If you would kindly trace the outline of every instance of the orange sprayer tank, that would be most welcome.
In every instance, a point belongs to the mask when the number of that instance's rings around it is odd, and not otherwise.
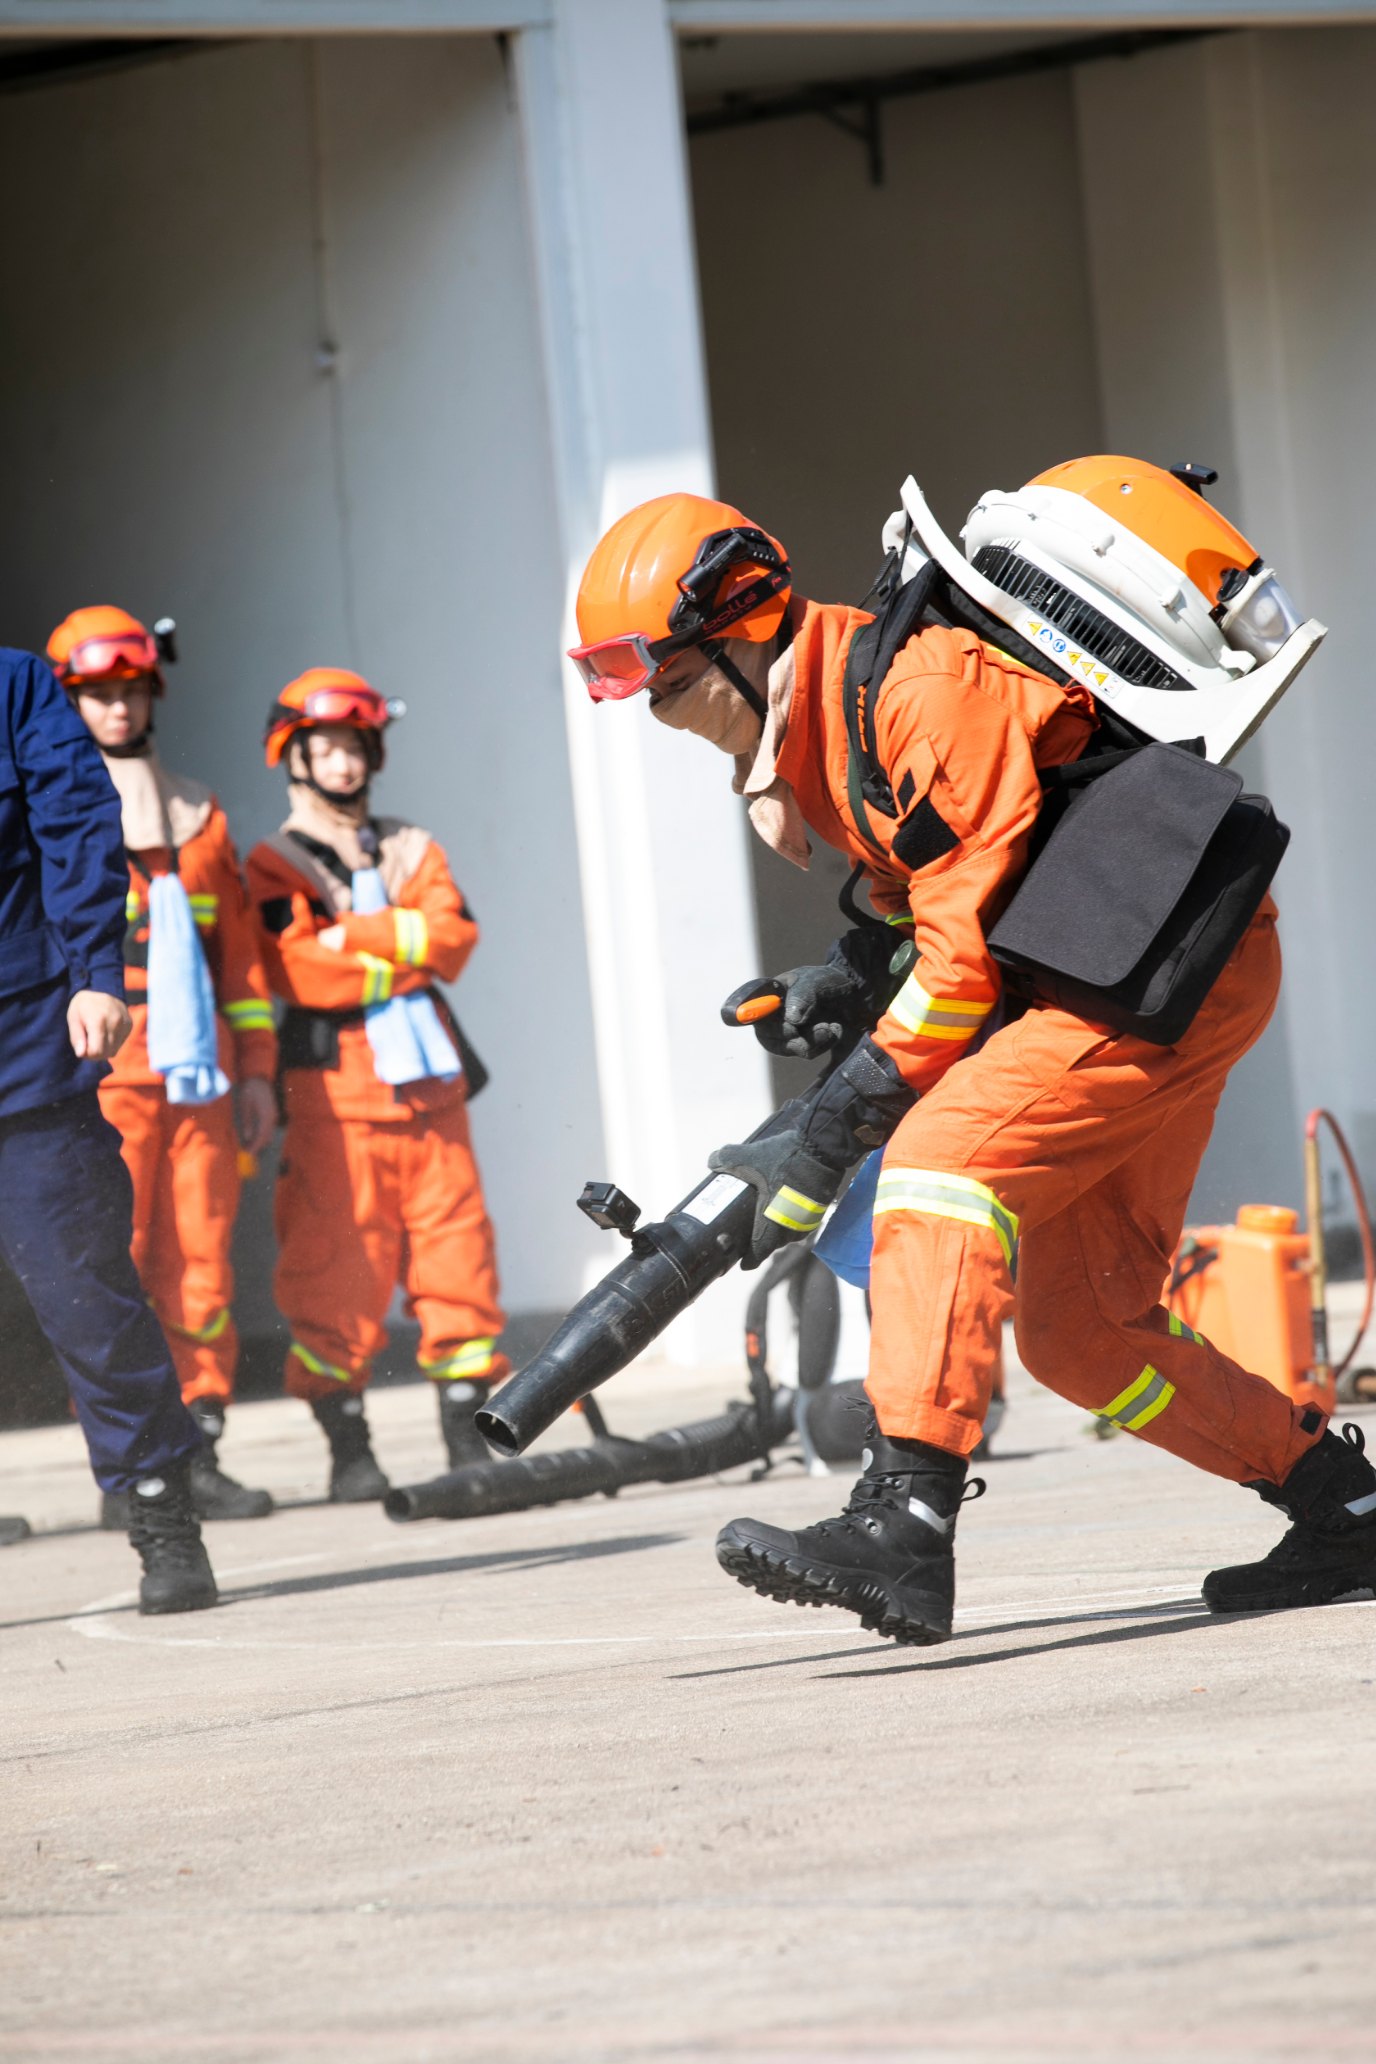
[[[1315,1382],[1309,1282],[1310,1246],[1308,1235],[1298,1231],[1298,1213],[1282,1206],[1249,1205],[1241,1208],[1235,1225],[1188,1227],[1174,1259],[1169,1309],[1231,1359],[1274,1384],[1301,1405],[1313,1404],[1330,1414],[1336,1405],[1332,1385]]]

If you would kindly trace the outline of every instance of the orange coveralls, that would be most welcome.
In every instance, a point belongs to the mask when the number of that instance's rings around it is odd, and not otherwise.
[[[866,866],[875,907],[901,924],[911,920],[919,961],[873,1035],[920,1095],[886,1148],[876,1198],[869,1391],[882,1431],[967,1455],[979,1441],[1005,1318],[1014,1311],[1020,1355],[1033,1375],[1061,1395],[1205,1469],[1235,1481],[1282,1482],[1325,1424],[1176,1321],[1161,1302],[1172,1255],[1227,1072],[1261,1034],[1274,1008],[1280,969],[1273,903],[1266,902],[1181,1043],[1169,1049],[1111,1033],[1061,1009],[1035,1006],[970,1050],[997,1007],[1002,986],[984,937],[1020,879],[1041,798],[1038,769],[1079,757],[1095,723],[1088,691],[1055,685],[962,630],[927,629],[901,651],[873,706],[877,753],[899,804],[899,819],[868,813],[880,853],[857,830],[847,802],[847,746],[842,691],[849,640],[869,619],[859,610],[795,604],[795,688],[777,768],[822,839]]]
[[[209,807],[201,828],[174,852],[160,848],[129,853],[126,946],[126,990],[134,1027],[98,1091],[103,1112],[119,1132],[134,1191],[132,1255],[142,1283],[166,1332],[186,1403],[204,1397],[227,1403],[233,1394],[239,1340],[230,1309],[233,1287],[230,1247],[241,1187],[232,1095],[198,1107],[169,1104],[162,1079],[149,1065],[147,1042],[148,891],[151,877],[175,867],[189,896],[219,1008],[219,1062],[232,1082],[256,1075],[271,1081],[277,1064],[273,1014],[236,855],[223,811],[206,793]],[[193,785],[168,777],[184,793]]]
[[[361,1006],[456,979],[479,937],[438,844],[404,826],[423,853],[389,909],[358,916],[324,900],[322,879],[304,853],[299,864],[269,841],[248,856],[250,891],[259,915],[268,981],[291,1009],[283,1030],[286,1133],[275,1211],[279,1250],[274,1294],[293,1335],[284,1370],[286,1391],[309,1402],[365,1389],[395,1286],[405,1284],[407,1312],[421,1323],[420,1366],[435,1380],[501,1381],[511,1366],[495,1347],[502,1325],[494,1242],[470,1141],[463,1079],[391,1087],[378,1079]],[[334,1013],[326,1029],[334,1065],[292,1066],[291,1012]],[[345,950],[323,948],[316,935],[338,921],[345,927]],[[389,838],[384,830],[382,867],[387,871]]]

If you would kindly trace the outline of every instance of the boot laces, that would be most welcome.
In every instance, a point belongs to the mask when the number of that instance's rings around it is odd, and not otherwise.
[[[156,1548],[161,1554],[189,1563],[199,1563],[201,1550],[199,1529],[186,1487],[170,1483],[157,1499],[141,1498],[136,1490],[131,1493],[129,1531],[131,1542],[139,1552]]]
[[[813,1530],[820,1535],[829,1532],[857,1534],[863,1532],[871,1534],[877,1529],[878,1517],[873,1508],[882,1507],[905,1516],[915,1472],[862,1475],[855,1484],[845,1506],[839,1515],[819,1522]],[[986,1479],[975,1477],[966,1482],[955,1510],[968,1501],[974,1501],[983,1496],[987,1488]]]

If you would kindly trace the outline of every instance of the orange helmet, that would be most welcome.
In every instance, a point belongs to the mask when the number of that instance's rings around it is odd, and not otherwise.
[[[1213,485],[1218,475],[1210,468],[1184,464],[1168,470],[1140,461],[1110,454],[1066,461],[1035,477],[1027,487],[1060,489],[1077,495],[1138,537],[1186,575],[1212,609],[1224,598],[1222,592],[1230,574],[1244,577],[1257,562],[1257,551],[1223,515],[1203,499],[1203,487]]]
[[[154,694],[163,694],[165,685],[161,662],[175,657],[171,619],[162,619],[152,632],[128,612],[114,606],[96,605],[73,610],[52,632],[45,649],[60,682],[71,692],[83,684],[150,677]]]
[[[292,738],[302,731],[325,725],[344,725],[374,734],[377,742],[376,764],[381,765],[381,736],[388,722],[405,714],[405,703],[395,698],[385,698],[359,674],[343,668],[314,667],[292,680],[281,692],[269,713],[264,738],[266,765],[278,766]]]
[[[791,590],[791,569],[783,548],[730,504],[678,492],[646,501],[615,522],[593,550],[582,579],[576,607],[582,644],[569,652],[595,701],[622,699],[641,690],[676,653],[694,645],[707,650],[728,637],[762,645],[774,635],[783,619]]]

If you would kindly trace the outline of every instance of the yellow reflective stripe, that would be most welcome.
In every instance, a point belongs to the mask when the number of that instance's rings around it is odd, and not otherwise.
[[[233,1029],[237,1031],[264,1029],[273,1030],[274,1021],[271,1003],[263,999],[251,998],[226,1003],[221,1006],[222,1013]]]
[[[1168,1330],[1173,1337],[1187,1337],[1198,1344],[1205,1344],[1204,1336],[1181,1320],[1175,1312],[1168,1312]]]
[[[420,1358],[419,1365],[428,1377],[435,1379],[455,1377],[475,1377],[488,1373],[495,1358],[496,1337],[476,1338],[465,1343],[448,1356],[433,1360]]]
[[[140,895],[132,889],[126,892],[125,910],[126,920],[131,923],[136,921],[143,913],[143,904]]]
[[[422,912],[398,906],[392,912],[395,930],[395,959],[398,964],[406,966],[420,966],[427,958],[429,942],[427,920]]]
[[[299,1341],[293,1340],[289,1352],[298,1358],[308,1370],[315,1374],[332,1378],[346,1384],[352,1380],[352,1371],[330,1364],[314,1354]]]
[[[365,979],[361,1003],[366,1007],[388,1001],[392,993],[393,969],[391,963],[367,953],[359,953],[357,957],[362,965]]]
[[[883,920],[888,926],[913,926],[916,922],[911,913],[902,914],[890,914]]]
[[[781,1185],[765,1208],[764,1217],[797,1232],[808,1232],[816,1228],[825,1214],[827,1204],[812,1199],[786,1185]]]
[[[1138,1431],[1166,1409],[1175,1394],[1175,1387],[1162,1377],[1152,1364],[1147,1364],[1137,1378],[1104,1408],[1096,1408],[1097,1416],[1114,1422],[1129,1431]]]
[[[212,1343],[223,1335],[230,1322],[229,1308],[221,1308],[206,1324],[199,1328],[186,1327],[164,1319],[167,1329],[186,1339],[202,1344]]]
[[[203,929],[211,927],[217,922],[220,898],[216,892],[197,892],[190,894],[188,898],[196,924]]]
[[[1017,1216],[1003,1204],[991,1189],[975,1179],[938,1171],[901,1168],[882,1169],[878,1182],[874,1214],[900,1210],[910,1210],[986,1228],[997,1234],[1006,1261],[1011,1266],[1020,1228]]]
[[[994,1008],[993,1001],[977,1002],[936,998],[926,991],[916,975],[911,974],[889,1007],[888,1014],[908,1033],[936,1039],[963,1043],[973,1037]]]

